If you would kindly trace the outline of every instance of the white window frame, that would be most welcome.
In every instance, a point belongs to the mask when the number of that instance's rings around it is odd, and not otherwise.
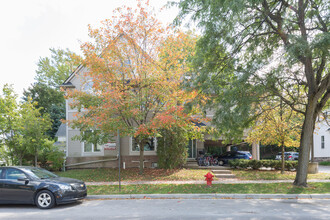
[[[325,136],[322,135],[321,138],[321,149],[325,149]]]
[[[129,149],[130,155],[140,155],[140,151],[133,151],[133,137],[129,137]],[[154,137],[153,139],[155,143],[155,149],[152,151],[144,151],[144,155],[157,155],[157,147],[158,143],[157,142],[157,138]]]
[[[92,142],[92,151],[90,152],[85,152],[85,142],[86,141],[82,142],[81,143],[82,156],[95,156],[95,155],[99,156],[103,156],[104,154],[104,147],[103,145],[99,145],[101,149],[99,150],[101,151],[94,151],[94,145]]]

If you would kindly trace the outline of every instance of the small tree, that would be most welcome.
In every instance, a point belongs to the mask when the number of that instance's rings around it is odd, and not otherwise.
[[[166,124],[159,132],[159,136],[157,140],[157,149],[158,163],[160,168],[171,169],[181,167],[186,163],[187,155],[187,148],[189,139],[203,139],[203,133],[205,129],[199,128],[191,121],[192,119],[188,117],[180,110],[179,111],[175,108],[173,108],[172,111],[173,118],[176,118],[170,123],[163,123],[163,117],[161,116],[158,117],[158,123],[162,124]],[[169,112],[165,114],[170,114]]]
[[[82,47],[86,58],[83,63],[88,69],[84,78],[93,82],[92,88],[89,92],[81,91],[68,92],[68,97],[75,100],[74,106],[87,109],[79,114],[77,119],[72,121],[72,126],[80,128],[83,133],[89,130],[97,130],[104,134],[102,137],[108,137],[120,130],[121,136],[133,136],[139,145],[140,157],[140,173],[143,173],[144,149],[145,144],[151,138],[156,137],[159,129],[176,119],[170,110],[183,111],[182,108],[177,108],[196,96],[194,92],[188,92],[181,89],[181,84],[185,74],[190,71],[186,61],[192,54],[195,40],[193,36],[180,32],[176,32],[168,27],[163,27],[155,17],[152,11],[148,9],[148,3],[143,6],[140,1],[136,10],[126,7],[115,10],[113,18],[103,21],[103,27],[96,29],[90,29],[90,35],[96,43],[84,43]],[[160,116],[164,119],[162,124],[158,123]],[[172,48],[172,50],[165,49]]]
[[[38,164],[38,156],[39,152],[49,144],[48,138],[46,132],[50,129],[52,124],[51,120],[47,114],[41,115],[40,108],[35,108],[36,103],[33,103],[31,99],[27,100],[29,101],[23,103],[20,108],[21,122],[22,129],[20,134],[24,137],[22,141],[23,146],[32,154],[34,155],[34,164],[36,168]]]
[[[285,164],[285,160],[284,156],[285,146],[299,147],[300,139],[300,134],[302,127],[303,120],[301,115],[293,111],[287,106],[283,106],[282,102],[278,105],[274,105],[274,103],[270,105],[261,105],[261,114],[258,118],[255,123],[248,135],[247,141],[250,143],[261,142],[265,144],[281,146],[282,156],[282,160],[281,173],[284,173]]]
[[[20,114],[18,110],[19,106],[16,101],[17,97],[12,87],[6,84],[3,88],[3,96],[0,96],[0,145],[4,146],[4,151],[7,158],[11,160],[11,163],[22,165],[22,161],[24,157],[27,153],[27,151],[22,144],[23,138],[21,132],[22,131],[21,127]]]

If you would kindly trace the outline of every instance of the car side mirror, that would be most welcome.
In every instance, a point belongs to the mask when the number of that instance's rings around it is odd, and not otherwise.
[[[29,183],[29,179],[27,178],[19,178],[16,180],[21,181],[25,181],[25,184],[28,184]]]

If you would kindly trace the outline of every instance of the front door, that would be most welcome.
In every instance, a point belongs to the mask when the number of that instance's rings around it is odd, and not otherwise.
[[[192,140],[190,138],[188,145],[188,159],[196,159],[197,155],[197,141],[196,139]]]

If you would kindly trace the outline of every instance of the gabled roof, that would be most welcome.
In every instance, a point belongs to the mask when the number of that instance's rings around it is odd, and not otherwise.
[[[66,125],[65,124],[61,124],[59,128],[58,127],[58,131],[57,131],[55,136],[58,137],[65,137],[66,135]]]
[[[84,66],[81,63],[75,70],[75,71],[70,74],[70,75],[64,82],[60,87],[71,88],[75,88],[75,87],[70,81],[75,77],[77,73],[79,73]],[[120,38],[124,37],[132,43],[136,45],[142,52],[144,56],[145,56],[149,59],[153,61],[151,57],[147,54],[146,54],[144,50],[137,45],[136,44],[134,40],[125,33],[121,33],[113,40],[112,41],[107,47],[114,43]],[[103,51],[100,56],[101,58],[104,53]]]
[[[78,73],[83,67],[83,65],[81,64],[74,70],[76,71],[73,71],[70,75],[64,82],[61,86],[60,84],[60,87],[70,87],[70,83],[72,86],[71,88],[75,88],[74,87],[70,81],[73,79],[77,72]]]

